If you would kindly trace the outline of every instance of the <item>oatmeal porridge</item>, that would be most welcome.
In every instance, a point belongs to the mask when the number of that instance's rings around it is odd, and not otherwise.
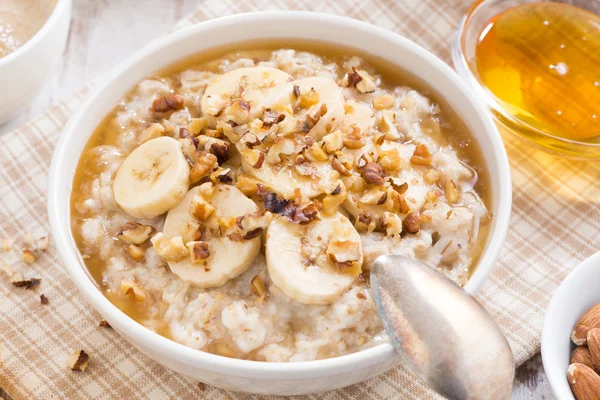
[[[2,0],[0,3],[0,58],[4,57],[21,46],[35,35],[44,24],[52,12],[56,4],[57,0]]]
[[[322,359],[356,351],[386,339],[369,291],[369,270],[375,258],[383,254],[400,254],[421,260],[462,285],[466,283],[486,242],[490,216],[487,210],[487,178],[480,155],[467,130],[435,94],[379,60],[319,44],[304,46],[299,44],[292,49],[273,46],[190,59],[142,81],[129,91],[99,126],[79,161],[72,194],[72,231],[92,277],[110,301],[145,327],[191,348],[235,358],[280,362]]]

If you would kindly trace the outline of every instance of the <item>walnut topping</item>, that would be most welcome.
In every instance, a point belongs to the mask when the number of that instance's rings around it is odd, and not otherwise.
[[[294,168],[297,173],[303,176],[312,177],[310,178],[315,178],[319,177],[318,171],[315,165],[309,160],[301,155],[297,157],[296,156]]]
[[[42,305],[48,305],[49,303],[49,299],[43,294],[41,294],[40,297],[40,301]]]
[[[442,174],[438,171],[433,169],[428,169],[423,176],[424,179],[426,183],[431,184],[437,183],[440,179]]]
[[[420,224],[419,215],[420,214],[411,212],[412,213],[408,213],[403,221],[403,230],[407,232],[408,233],[414,234],[418,233],[420,229]]]
[[[144,302],[148,300],[148,295],[145,289],[134,280],[131,278],[125,278],[121,283],[119,293],[121,297],[132,296],[133,299],[138,302]]]
[[[37,278],[24,279],[19,275],[17,275],[12,278],[19,280],[15,280],[11,279],[13,286],[20,288],[24,288],[27,290],[33,289],[41,283],[41,279]]]
[[[395,213],[385,212],[383,218],[383,223],[385,230],[387,236],[391,236],[400,234],[403,228],[402,221],[399,216]]]
[[[357,298],[361,300],[366,300],[367,298],[367,297],[364,293],[360,292],[359,291],[356,295]]]
[[[257,186],[260,182],[259,180],[246,174],[241,174],[243,175],[238,176],[236,182],[236,187],[243,193],[247,196],[252,196],[256,194],[258,188]]]
[[[158,255],[162,257],[168,261],[179,261],[190,253],[186,247],[183,242],[182,237],[175,237],[168,239],[164,237],[162,232],[158,232],[151,240],[151,241]]]
[[[252,149],[256,147],[261,145],[262,142],[261,142],[260,138],[253,133],[251,132],[247,132],[243,137],[243,142],[246,146],[247,148]]]
[[[299,106],[302,108],[308,108],[312,106],[317,104],[319,101],[319,95],[314,88],[311,88],[307,93],[300,95],[299,100]]]
[[[343,148],[343,134],[340,129],[333,132],[325,136],[322,140],[323,144],[322,147],[326,152],[330,153],[334,153],[334,152]]]
[[[218,161],[217,157],[213,154],[209,153],[205,151],[201,151],[198,156],[190,172],[189,176],[192,183],[196,183],[198,182],[207,176],[215,169],[218,167]]]
[[[308,159],[314,162],[320,161],[324,161],[328,160],[328,156],[326,152],[320,147],[318,143],[314,142],[304,151],[304,153]]]
[[[174,94],[169,94],[155,99],[151,106],[150,111],[158,113],[165,113],[181,109],[184,107],[184,97]]]
[[[251,104],[243,100],[238,99],[233,101],[227,108],[225,112],[226,119],[233,122],[238,125],[241,125],[249,122],[251,117],[250,116]]]
[[[426,144],[420,143],[422,144],[417,145],[414,151],[413,155],[410,160],[414,164],[427,166],[432,164],[432,158],[428,148]]]
[[[378,163],[383,167],[383,169],[387,171],[396,172],[402,170],[403,166],[403,160],[400,155],[398,149],[393,149],[383,154]]]
[[[454,181],[449,179],[448,179],[445,186],[446,197],[449,203],[456,203],[459,199],[460,195],[460,191],[458,187]]]
[[[198,221],[205,221],[214,213],[216,209],[201,196],[195,196],[192,201],[190,205],[189,212],[194,219]]]
[[[346,240],[347,241],[332,241],[328,244],[326,252],[327,256],[337,264],[341,268],[348,268],[359,262],[361,258],[361,253],[360,244],[358,243]]]
[[[128,222],[120,228],[118,233],[117,238],[124,242],[132,244],[141,244],[147,241],[155,232],[155,228],[149,225],[144,225],[134,222]]]
[[[307,132],[315,126],[319,121],[321,117],[327,113],[327,108],[326,104],[322,103],[319,107],[313,107],[306,115],[306,125],[307,129],[305,129]]]
[[[373,103],[373,107],[378,110],[382,110],[392,108],[394,104],[394,97],[389,94],[384,94],[384,95],[374,98],[372,102]]]
[[[378,123],[379,130],[385,134],[385,139],[393,141],[398,139],[401,137],[397,127],[395,123],[395,113],[390,110],[384,110],[380,112],[379,125]]]
[[[198,264],[202,263],[209,258],[211,254],[210,251],[210,247],[209,243],[201,241],[194,241],[186,243],[186,247],[188,248],[190,256],[190,260],[192,264]]]
[[[347,198],[347,191],[345,186],[342,181],[337,180],[333,185],[334,189],[323,199],[323,210],[325,214],[330,215],[334,214],[341,205]]]
[[[409,206],[404,197],[404,196],[392,187],[390,187],[388,191],[388,197],[387,206],[388,210],[392,212],[396,212],[402,214],[407,214],[410,210]]]
[[[188,130],[190,135],[194,136],[194,137],[199,135],[206,130],[208,126],[208,122],[205,116],[200,118],[193,118],[191,119],[189,124],[188,125]]]
[[[385,203],[388,197],[388,192],[382,191],[378,188],[374,188],[365,192],[361,197],[359,201],[364,204],[375,205],[381,205]]]
[[[258,189],[257,194],[263,197],[265,208],[272,213],[281,215],[287,217],[291,222],[299,224],[306,224],[311,222],[320,218],[318,209],[313,202],[305,205],[301,205],[291,201],[278,197],[276,193],[267,191],[264,185],[258,183]]]
[[[145,143],[145,142],[162,136],[165,134],[165,130],[164,126],[159,123],[152,123],[150,126],[142,131],[139,137],[140,143]]]
[[[260,276],[256,275],[251,281],[251,289],[254,295],[258,296],[259,297],[266,297],[267,293],[267,289],[264,282],[260,277]]]
[[[347,76],[347,87],[352,87],[356,88],[358,83],[362,81],[363,78],[361,76],[353,66],[352,68],[352,72],[348,73]]]
[[[361,132],[360,127],[356,125],[352,125],[350,131],[343,139],[343,144],[350,149],[358,149],[364,146],[366,142]]]
[[[371,93],[375,91],[377,87],[372,76],[366,71],[362,70],[358,70],[357,73],[362,79],[355,85],[357,90],[362,93]]]
[[[229,183],[233,182],[233,178],[230,177],[229,174],[231,170],[230,168],[222,169],[224,168],[219,168],[213,172],[210,176],[211,181],[215,183]]]
[[[142,248],[134,244],[130,244],[127,248],[127,251],[132,260],[139,262],[144,258],[145,254],[145,250]]]
[[[281,122],[286,118],[286,115],[282,113],[279,113],[270,109],[266,109],[263,115],[263,127],[267,128],[280,123]]]
[[[282,155],[290,155],[294,154],[295,150],[295,145],[291,140],[287,139],[282,139],[273,144],[270,148],[267,155],[267,162],[272,165],[280,163],[283,160],[281,159]]]
[[[405,182],[401,184],[398,184],[398,179],[392,178],[390,181],[391,186],[394,190],[400,194],[401,194],[405,193],[408,189],[408,184],[409,183]]]
[[[35,244],[36,250],[43,251],[44,251],[48,248],[49,244],[49,237],[46,233],[46,235],[39,237],[35,240]]]
[[[362,176],[365,180],[367,184],[372,184],[380,186],[384,184],[385,180],[385,173],[382,167],[378,163],[370,161],[360,168],[360,172]]]
[[[340,173],[341,175],[346,176],[351,176],[351,174],[349,170],[342,164],[338,158],[339,157],[334,157],[332,161],[332,165],[333,169]]]
[[[216,142],[211,144],[209,152],[216,156],[219,165],[220,165],[227,161],[230,157],[230,148],[228,144],[224,142],[222,143]]]
[[[28,249],[24,249],[23,251],[22,249],[22,259],[25,263],[30,264],[32,264],[36,259],[35,254],[32,250]]]
[[[89,357],[87,353],[83,350],[79,350],[72,353],[67,360],[67,366],[73,371],[80,372],[84,372],[89,362]]]
[[[245,233],[244,238],[248,240],[258,236],[261,232],[269,226],[273,218],[273,214],[268,211],[260,211],[252,213],[246,214],[237,218],[236,221],[237,226]]]

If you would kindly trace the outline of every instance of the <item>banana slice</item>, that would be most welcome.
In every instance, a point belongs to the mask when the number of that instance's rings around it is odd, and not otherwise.
[[[291,76],[285,72],[275,68],[267,67],[247,67],[233,70],[217,77],[208,85],[201,101],[201,112],[207,117],[209,127],[215,128],[218,120],[231,120],[238,124],[246,123],[255,118],[261,117],[265,109],[274,107],[279,101],[281,96],[287,97],[281,85],[294,80]]]
[[[343,120],[345,115],[344,102],[344,98],[342,90],[333,80],[323,77],[307,77],[309,78],[298,79],[290,84],[299,87],[301,96],[305,96],[307,104],[311,106],[302,108],[293,116],[297,119],[303,120],[313,111],[320,108],[324,104],[326,107],[326,113],[320,117],[316,123],[310,130],[308,134],[316,140],[320,140],[324,136],[334,131]],[[314,101],[308,94],[313,89],[317,96],[314,96]]]
[[[189,188],[190,183],[189,179],[190,167],[182,151],[181,142],[170,137],[160,137],[146,142],[130,153],[118,170],[113,183],[114,198],[121,208],[130,215],[137,218],[153,218],[164,213],[179,203]]]
[[[219,231],[220,218],[233,219],[246,214],[255,212],[259,209],[256,204],[235,187],[224,185],[215,185],[209,200],[203,195],[204,186],[211,183],[190,189],[178,206],[172,209],[167,215],[163,231],[164,238],[183,237],[183,241],[190,246],[188,241],[194,238],[186,237],[190,232],[203,227],[215,227]],[[202,288],[212,288],[221,286],[231,279],[236,277],[248,269],[259,252],[261,247],[261,235],[248,240],[235,239],[228,235],[210,234],[205,228],[203,242],[208,244],[209,257],[201,263],[193,263],[190,257],[186,257],[177,261],[169,261],[170,270],[183,280]],[[207,201],[207,208],[214,207],[213,211],[206,221],[200,223],[190,214],[190,207],[197,201]]]
[[[295,224],[283,217],[276,216],[269,226],[267,233],[266,248],[266,258],[270,277],[274,284],[290,297],[304,304],[324,305],[332,303],[349,288],[361,270],[363,256],[360,236],[348,219],[339,212],[306,225]]]

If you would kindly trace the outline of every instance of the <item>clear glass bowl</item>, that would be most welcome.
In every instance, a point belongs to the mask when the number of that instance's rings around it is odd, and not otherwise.
[[[452,50],[452,56],[455,69],[468,85],[489,108],[498,123],[505,126],[510,131],[530,140],[548,151],[564,156],[580,159],[600,159],[600,143],[583,142],[551,135],[532,126],[517,118],[505,110],[490,91],[480,81],[475,63],[475,51],[480,35],[489,22],[491,18],[510,8],[528,3],[539,2],[544,0],[480,0],[475,2],[461,21],[456,34]],[[594,13],[600,16],[600,0],[545,0],[570,4]]]

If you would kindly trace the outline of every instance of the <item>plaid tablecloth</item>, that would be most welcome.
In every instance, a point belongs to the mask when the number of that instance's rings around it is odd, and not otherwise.
[[[164,399],[168,398],[253,399],[261,396],[228,392],[214,388],[199,389],[198,383],[162,367],[132,347],[113,330],[99,327],[100,316],[82,298],[64,270],[54,250],[51,246],[35,264],[25,265],[16,254],[0,253],[0,257],[22,275],[42,278],[41,285],[31,290],[15,289],[7,278],[0,273],[0,384],[15,400],[44,399]],[[600,163],[585,163],[559,160],[504,132],[514,185],[513,211],[507,240],[494,273],[477,296],[506,332],[519,365],[539,350],[541,328],[545,309],[554,290],[569,271],[599,248],[600,216]],[[48,229],[45,192],[52,150],[62,128],[85,94],[85,88],[17,130],[0,138],[0,238],[21,238],[25,232]],[[206,0],[201,2],[197,11],[176,26],[181,28],[204,20],[241,12],[277,9],[296,9],[339,14],[366,21],[405,35],[449,62],[453,32],[468,5],[465,1],[437,0],[335,0]],[[401,366],[381,376],[357,385],[326,394],[298,397],[302,399],[397,399],[436,398],[412,374]],[[85,373],[75,373],[66,368],[65,357],[80,347],[90,354],[91,360]],[[39,297],[43,292],[49,299],[49,305],[41,305]]]

